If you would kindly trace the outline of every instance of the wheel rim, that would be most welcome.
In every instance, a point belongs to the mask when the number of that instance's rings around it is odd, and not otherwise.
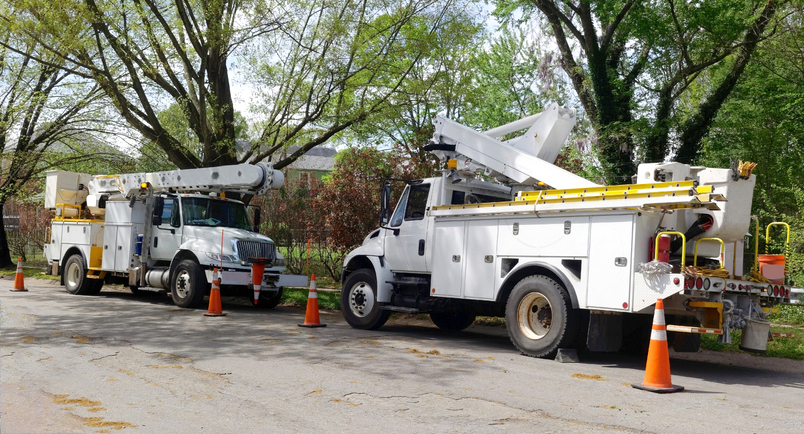
[[[552,308],[548,299],[542,293],[530,293],[521,300],[518,307],[517,314],[518,323],[521,331],[528,339],[537,340],[544,338],[549,333],[552,323]]]
[[[185,298],[189,295],[192,285],[192,281],[189,273],[185,270],[180,270],[177,276],[176,285],[176,294],[181,298]]]
[[[349,296],[349,303],[351,312],[358,317],[366,317],[373,309],[375,301],[373,290],[369,284],[365,282],[358,282],[350,289]]]
[[[80,278],[80,267],[75,261],[69,264],[65,277],[67,285],[71,288],[77,288]]]

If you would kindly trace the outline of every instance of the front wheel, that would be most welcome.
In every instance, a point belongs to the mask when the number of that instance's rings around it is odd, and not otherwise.
[[[191,259],[185,259],[178,264],[172,274],[171,285],[171,294],[174,304],[180,307],[187,308],[193,308],[200,307],[206,294],[208,285],[205,273],[197,262]]]
[[[572,346],[580,321],[578,313],[572,307],[569,296],[565,289],[554,280],[540,275],[533,275],[520,280],[510,294],[506,307],[506,326],[510,338],[514,345],[524,354],[532,357],[551,358],[555,356],[559,348]]]
[[[432,322],[439,328],[443,330],[454,331],[458,331],[463,330],[470,326],[476,319],[476,314],[465,312],[431,312],[430,315]]]
[[[283,294],[283,287],[279,287],[278,291],[274,292],[266,292],[264,291],[260,293],[258,304],[256,306],[257,308],[262,309],[271,309],[276,307],[280,302],[282,298]]]
[[[377,291],[376,278],[371,269],[361,269],[354,272],[347,278],[341,291],[341,311],[348,324],[354,328],[372,330],[383,326],[390,316],[390,311],[381,310],[377,298]]]

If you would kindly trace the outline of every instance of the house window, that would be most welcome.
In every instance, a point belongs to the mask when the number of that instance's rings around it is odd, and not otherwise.
[[[310,188],[311,184],[311,180],[313,176],[312,172],[299,172],[299,185],[308,188]]]

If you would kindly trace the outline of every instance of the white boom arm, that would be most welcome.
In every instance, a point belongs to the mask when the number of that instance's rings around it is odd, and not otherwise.
[[[93,176],[88,186],[90,196],[96,196],[104,194],[120,194],[127,198],[139,191],[141,183],[146,182],[150,183],[154,191],[191,192],[236,192],[250,194],[263,194],[269,189],[276,189],[282,186],[285,178],[280,171],[274,170],[272,164],[259,163],[255,164],[245,164],[193,169],[176,170],[159,172]]]
[[[575,123],[575,109],[568,110],[553,103],[543,112],[482,133],[445,118],[437,116],[434,121],[435,131],[433,138],[425,149],[432,151],[442,160],[451,159],[457,160],[459,172],[481,172],[486,175],[496,177],[500,182],[532,185],[539,181],[556,188],[574,188],[593,187],[598,185],[552,164],[555,160]],[[504,135],[530,127],[524,135],[505,142],[498,141],[495,137]]]

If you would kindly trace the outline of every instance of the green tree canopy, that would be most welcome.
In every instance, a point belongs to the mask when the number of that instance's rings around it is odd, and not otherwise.
[[[434,38],[446,12],[457,5],[457,1],[417,0],[347,0],[340,2],[310,2],[299,0],[139,0],[127,2],[104,0],[67,0],[56,3],[43,0],[12,0],[0,8],[0,16],[15,33],[42,44],[59,60],[58,65],[97,82],[125,120],[145,138],[156,143],[179,169],[266,159],[295,144],[300,149],[274,164],[280,169],[308,151],[381,109],[406,79],[411,69],[427,54],[428,38]],[[236,130],[233,88],[234,70],[238,75],[237,82],[253,90],[257,142],[244,154],[236,153]],[[203,152],[184,146],[181,137],[174,136],[158,115],[172,104],[178,105]],[[424,30],[414,38],[406,38],[408,26],[421,26]]]
[[[774,0],[707,0],[688,2],[661,0],[642,2],[631,0],[603,1],[499,0],[497,14],[511,20],[534,19],[552,34],[554,43],[561,57],[561,64],[595,130],[601,159],[608,183],[624,183],[635,171],[635,161],[661,161],[671,156],[688,163],[694,160],[718,110],[727,99],[751,59],[753,53],[772,32],[779,7],[786,2]],[[707,71],[711,80],[699,100],[680,111],[679,100],[697,79]]]

